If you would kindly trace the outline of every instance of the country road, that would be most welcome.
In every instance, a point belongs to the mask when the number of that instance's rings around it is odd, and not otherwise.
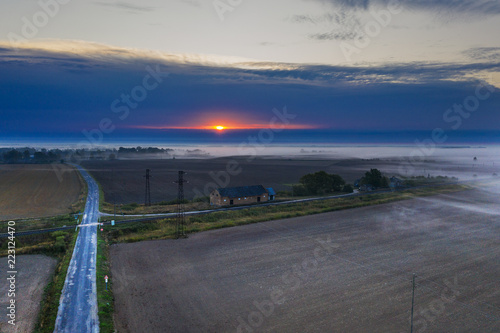
[[[56,323],[54,332],[82,333],[87,332],[99,332],[99,323],[97,311],[96,270],[97,234],[97,227],[94,225],[89,227],[79,228],[79,232],[66,278],[60,301]],[[92,224],[97,222],[99,214],[99,191],[97,183],[94,180],[83,168],[75,165],[88,185],[88,194],[84,213],[81,225]]]
[[[486,177],[484,178],[447,183],[427,185],[422,185],[408,188],[383,190],[366,192],[360,192],[356,190],[352,193],[339,195],[305,198],[292,200],[267,202],[256,205],[248,205],[225,207],[206,210],[190,211],[185,212],[185,216],[194,215],[198,215],[214,213],[222,211],[228,211],[243,210],[258,207],[275,206],[314,201],[321,201],[352,196],[364,196],[376,194],[394,192],[414,189],[418,189],[432,187],[437,187],[443,185],[453,185],[462,184],[479,185],[483,182],[487,182],[496,181],[497,178],[493,177]],[[136,218],[138,219],[135,219],[116,221],[116,223],[127,223],[151,221],[160,218],[176,217],[177,213],[140,214],[117,215],[103,212],[98,212],[98,217],[111,217],[116,216]],[[43,229],[26,230],[17,232],[18,236],[32,235],[35,234],[46,233],[63,230],[74,229],[75,225]],[[10,235],[7,233],[1,233],[0,238],[5,238]],[[104,221],[103,225],[110,225],[110,221]]]

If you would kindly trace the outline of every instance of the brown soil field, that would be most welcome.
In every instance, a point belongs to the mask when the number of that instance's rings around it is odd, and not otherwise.
[[[7,309],[10,299],[7,294],[10,286],[7,282],[7,270],[3,269],[1,274],[0,295],[0,331],[4,333],[12,333],[16,332],[23,333],[28,333],[33,332],[36,323],[45,286],[48,284],[56,266],[57,260],[48,256],[40,255],[25,255],[16,257],[16,270],[17,268],[15,297],[16,311],[16,326],[8,325]],[[0,258],[0,265],[2,268],[7,267],[7,256]]]
[[[416,273],[414,332],[500,332],[500,298],[498,283],[500,272],[500,219],[500,187],[415,199],[394,203],[218,230],[191,235],[188,239],[156,241],[111,246],[111,276],[115,298],[115,321],[118,332],[392,332],[409,332],[412,293],[411,274]]]
[[[296,184],[302,175],[323,170],[327,172],[341,175],[347,182],[352,183],[372,168],[378,168],[389,176],[396,175],[401,164],[401,159],[370,160],[358,159],[325,159],[267,158],[261,157],[249,160],[245,157],[203,159],[145,160],[86,161],[81,164],[88,170],[101,185],[105,195],[105,201],[111,203],[124,204],[133,202],[143,204],[145,195],[145,169],[151,169],[151,194],[152,202],[169,201],[177,198],[177,185],[173,183],[177,178],[177,174],[180,169],[188,173],[185,177],[189,182],[185,186],[185,197],[189,199],[206,194],[217,187],[255,185],[261,184],[267,187],[273,187],[276,191],[285,190],[290,190],[290,184]],[[427,177],[428,172],[435,176],[440,175],[455,176],[458,169],[451,166],[445,168],[443,162],[429,161],[421,168]],[[241,171],[227,178],[219,175],[223,172],[228,175],[226,171],[232,160],[237,162],[237,166],[233,168]],[[478,167],[473,171],[462,167],[459,172],[479,172]],[[486,170],[487,174],[491,175],[491,170]],[[220,179],[217,183],[214,179]]]
[[[73,167],[61,164],[53,165],[19,165],[0,165],[0,220],[45,217],[58,215],[68,213],[73,210],[73,206],[79,199],[80,195],[83,195],[83,184],[78,173]]]

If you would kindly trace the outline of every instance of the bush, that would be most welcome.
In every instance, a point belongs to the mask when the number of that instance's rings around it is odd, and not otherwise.
[[[405,186],[410,187],[414,187],[416,186],[416,182],[413,180],[406,180],[404,183]]]
[[[61,231],[56,231],[52,233],[51,232],[51,236],[55,239],[57,240],[58,239],[61,237],[65,238],[68,234],[67,232]]]
[[[302,185],[293,185],[293,195],[296,196],[304,196],[308,195],[308,192],[306,188]]]
[[[66,248],[65,236],[61,235],[61,236],[56,237],[56,241],[54,245],[54,251],[57,252],[64,252]]]
[[[348,184],[347,184],[343,186],[343,190],[342,191],[346,193],[353,193],[354,191],[354,189],[352,185]]]

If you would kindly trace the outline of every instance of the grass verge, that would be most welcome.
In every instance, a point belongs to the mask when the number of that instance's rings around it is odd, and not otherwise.
[[[362,196],[355,196],[299,203],[270,206],[257,206],[243,210],[218,212],[207,214],[186,217],[186,232],[190,233],[254,223],[316,214],[394,202],[413,198],[462,191],[471,187],[464,185],[451,184],[434,187],[429,187],[386,193],[375,193]],[[147,240],[171,238],[175,237],[175,219],[160,219],[152,222],[142,222],[127,224],[119,224],[113,227],[107,227],[106,236],[110,243],[135,242]]]
[[[96,271],[97,291],[98,311],[100,330],[101,333],[111,333],[115,332],[113,319],[114,305],[114,299],[112,291],[112,287],[111,278],[108,282],[107,291],[104,278],[106,275],[111,276],[109,260],[108,261],[109,253],[109,246],[104,233],[104,235],[98,230],[97,241],[97,256]]]
[[[50,283],[46,286],[41,304],[40,311],[35,329],[35,333],[51,333],[54,331],[60,299],[64,285],[68,269],[72,256],[78,233],[79,232],[77,232],[70,234],[70,242],[56,267],[55,271]]]

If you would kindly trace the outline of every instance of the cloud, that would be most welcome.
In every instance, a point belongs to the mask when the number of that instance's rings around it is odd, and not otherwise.
[[[495,15],[500,14],[500,2],[497,0],[399,0],[395,3],[400,3],[402,7],[411,10],[418,10],[436,12],[443,14],[459,13],[466,14]],[[393,0],[311,0],[339,7],[360,10],[367,10],[371,7],[375,6],[382,7],[386,7],[390,4],[396,2]]]
[[[94,1],[94,4],[101,6],[109,7],[135,12],[148,12],[153,11],[156,7],[144,6],[122,1],[114,1],[110,2],[100,1]]]
[[[361,37],[364,35],[361,31],[362,26],[361,21],[357,14],[352,11],[340,10],[334,13],[327,13],[320,15],[295,15],[290,18],[290,22],[295,23],[312,25],[317,29],[322,30],[322,32],[309,34],[310,39],[322,41],[327,40],[353,40]]]
[[[338,32],[332,31],[332,32],[311,34],[310,33],[309,38],[316,40],[322,41],[327,40],[339,40],[343,41],[348,40],[353,40],[361,36],[357,32],[353,31],[336,31]]]
[[[16,50],[8,44],[0,42],[1,59],[0,64],[5,69],[8,64],[15,65],[24,64],[33,68],[49,68],[53,70],[70,69],[87,73],[103,69],[132,71],[152,63],[159,63],[169,67],[171,72],[186,77],[194,77],[201,82],[221,83],[237,81],[256,82],[267,84],[302,84],[334,86],[341,82],[355,84],[405,83],[422,83],[447,80],[457,81],[465,75],[469,75],[480,71],[500,69],[500,60],[468,63],[439,63],[425,62],[403,63],[389,63],[381,65],[359,66],[342,66],[264,62],[241,58],[221,57],[205,55],[173,54],[113,47],[95,43],[54,41],[45,43],[39,42],[18,45]],[[492,60],[500,54],[500,48],[475,48],[464,52],[477,60]]]
[[[0,58],[0,98],[2,105],[0,112],[0,137],[8,135],[36,135],[44,131],[50,135],[69,133],[82,136],[82,131],[98,127],[102,119],[111,119],[125,137],[130,126],[185,127],[187,120],[223,113],[225,118],[246,119],[251,115],[253,124],[264,124],[269,121],[274,107],[281,108],[284,104],[297,115],[297,122],[292,124],[327,127],[342,129],[425,129],[443,125],[443,112],[455,103],[462,103],[465,98],[474,93],[478,81],[469,76],[477,72],[500,71],[500,61],[491,61],[468,63],[409,63],[354,66],[338,66],[265,62],[198,55],[164,54],[119,48],[96,44],[52,42],[47,45],[32,43],[14,50],[6,43],[0,43],[0,49],[4,49]],[[150,75],[147,66],[170,74],[134,108],[130,108],[130,116],[121,121],[110,105],[124,95],[131,95],[134,88],[143,84],[145,76]],[[481,110],[468,120],[464,128],[483,129],[498,128],[498,110],[500,106],[500,95],[497,90],[493,97],[481,103]]]
[[[465,51],[464,52],[465,55],[472,60],[479,61],[500,61],[500,47],[479,47],[477,48],[472,48]]]
[[[196,7],[201,7],[201,2],[198,0],[180,0],[180,2]]]

